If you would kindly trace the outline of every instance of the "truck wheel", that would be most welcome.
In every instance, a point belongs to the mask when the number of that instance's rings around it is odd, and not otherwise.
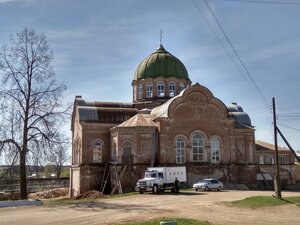
[[[143,191],[139,191],[140,195],[141,194],[145,193]]]
[[[152,189],[153,194],[158,194],[159,190],[157,185],[154,185]]]

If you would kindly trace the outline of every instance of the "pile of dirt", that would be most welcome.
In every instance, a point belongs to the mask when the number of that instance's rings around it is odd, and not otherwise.
[[[91,199],[103,198],[106,196],[102,194],[104,193],[94,190],[93,191],[89,191],[78,195],[79,196],[74,197],[74,199],[90,198]]]
[[[69,193],[69,188],[54,188],[56,189],[51,189],[39,192],[29,194],[28,197],[30,199],[48,199],[52,198],[67,197]]]

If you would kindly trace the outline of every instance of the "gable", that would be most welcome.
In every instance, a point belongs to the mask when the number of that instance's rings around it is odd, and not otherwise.
[[[205,118],[206,120],[227,119],[228,117],[228,112],[226,107],[223,102],[213,96],[213,94],[205,87],[201,85],[197,83],[186,89],[179,95],[171,99],[163,105],[157,107],[152,110],[151,114],[154,114],[159,117],[164,117],[175,118],[179,116],[185,115],[187,117],[198,119]]]

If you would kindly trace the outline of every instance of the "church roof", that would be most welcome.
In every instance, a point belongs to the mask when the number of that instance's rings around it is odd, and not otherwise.
[[[84,100],[81,96],[76,96],[74,106],[73,116],[76,110],[78,113],[78,117],[80,122],[85,122],[108,123],[121,123],[133,116],[139,111],[135,107],[134,109],[133,104],[129,103],[115,102],[88,102]],[[72,128],[74,121],[74,116],[72,119]]]
[[[231,105],[227,106],[228,111],[230,118],[234,119],[235,121],[235,127],[238,128],[253,128],[253,126],[251,124],[251,120],[249,116],[246,112],[244,112],[242,107],[236,103],[232,103]]]
[[[161,44],[158,49],[142,61],[137,68],[134,76],[134,80],[143,79],[151,77],[151,78],[162,77],[168,78],[169,77],[175,77],[179,79],[182,78],[189,80],[188,72],[187,71],[183,63],[177,58],[167,51],[165,49]]]
[[[154,115],[148,114],[136,114],[136,115],[125,121],[116,127],[157,127],[157,124],[152,120],[156,117]]]
[[[133,108],[117,108],[103,107],[83,106],[78,106],[79,117],[79,121],[82,122],[91,122],[114,123],[123,122],[124,118],[128,118],[133,115],[137,113],[137,109]]]
[[[151,110],[151,114],[155,115],[157,117],[168,117],[168,109],[171,103],[176,99],[182,96],[182,95],[184,91],[184,89],[180,94],[168,100],[168,101],[161,105],[156,107]]]

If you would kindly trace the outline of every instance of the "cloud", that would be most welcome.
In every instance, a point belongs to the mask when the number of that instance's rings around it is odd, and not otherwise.
[[[18,1],[20,0],[0,0],[0,4],[9,2]]]

